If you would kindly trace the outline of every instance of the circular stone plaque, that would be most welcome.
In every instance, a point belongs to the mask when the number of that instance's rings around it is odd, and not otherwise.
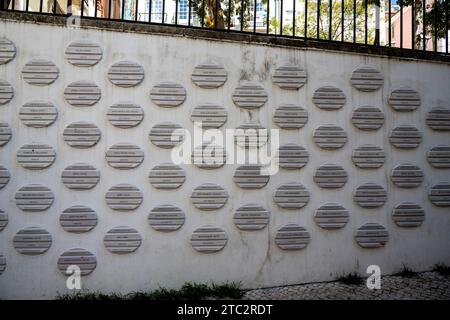
[[[362,169],[374,169],[382,167],[384,163],[385,159],[385,153],[382,148],[369,144],[365,144],[353,150],[352,156],[352,160],[354,164],[358,167]]]
[[[106,115],[108,120],[113,126],[124,129],[131,128],[136,126],[140,124],[144,117],[144,113],[143,109],[139,106],[135,104],[129,103],[119,103],[113,105],[109,107]]]
[[[227,201],[229,196],[227,191],[220,186],[216,184],[210,183],[206,183],[199,186],[194,189],[191,195],[191,201],[193,205],[197,208],[201,210],[213,210],[218,209],[224,206]]]
[[[234,131],[234,138],[235,142],[239,147],[246,148],[257,148],[262,146],[266,144],[268,140],[269,136],[269,131],[265,128],[258,124],[244,124],[237,127]]]
[[[172,82],[162,82],[157,84],[151,89],[150,96],[151,100],[157,105],[161,107],[176,107],[180,105],[185,101],[186,97],[186,89],[182,85]]]
[[[383,206],[387,199],[387,195],[386,191],[382,186],[372,183],[367,183],[357,187],[355,192],[353,198],[356,203],[361,207],[366,208],[375,208]]]
[[[345,226],[349,220],[349,213],[347,209],[340,205],[336,203],[328,203],[323,205],[317,209],[314,216],[314,220],[317,225],[324,229],[329,230],[339,229],[345,227]]]
[[[298,250],[303,249],[309,244],[310,240],[310,235],[308,231],[303,227],[296,224],[287,224],[278,230],[275,236],[275,242],[280,249],[285,250]]]
[[[101,135],[101,131],[95,124],[84,121],[79,121],[68,125],[63,132],[63,140],[67,143],[72,147],[77,148],[88,148],[93,146],[97,144],[100,139]]]
[[[450,108],[440,107],[433,107],[427,114],[426,119],[426,123],[432,130],[439,131],[450,131]]]
[[[137,63],[130,61],[121,61],[116,63],[115,63],[109,68],[108,73],[108,78],[113,84],[117,86],[126,88],[128,87],[132,87],[136,86],[143,81],[144,77],[144,70],[142,66]]]
[[[313,140],[320,148],[332,150],[342,148],[347,141],[347,133],[341,127],[333,125],[324,125],[315,129],[313,136]]]
[[[269,222],[270,213],[263,206],[256,204],[247,204],[237,209],[234,215],[233,219],[235,226],[241,230],[247,231],[260,230],[265,228]]]
[[[98,44],[86,41],[77,41],[70,43],[66,49],[65,54],[67,61],[77,67],[89,67],[93,66],[99,62],[102,58],[102,49]]]
[[[440,183],[433,186],[432,187],[429,192],[429,198],[430,202],[437,206],[442,207],[450,207],[450,183]]]
[[[318,108],[326,110],[337,110],[343,107],[346,101],[346,97],[343,91],[337,87],[329,86],[325,86],[317,89],[314,93],[312,99],[313,102]]]
[[[71,207],[64,210],[60,216],[59,220],[61,226],[65,231],[75,233],[84,233],[89,231],[93,229],[97,224],[98,219],[95,211],[88,207],[81,205],[76,205]]]
[[[376,223],[366,223],[358,229],[355,235],[355,239],[358,244],[363,248],[379,248],[384,246],[388,241],[389,237],[388,230],[383,226]]]
[[[16,48],[13,42],[6,38],[1,36],[0,41],[0,65],[5,64],[13,60],[16,55]]]
[[[192,81],[198,86],[202,88],[208,89],[212,89],[220,87],[226,82],[227,78],[227,73],[225,69],[221,65],[213,63],[204,63],[198,65],[195,67],[191,76]]]
[[[100,171],[94,167],[88,164],[84,163],[77,163],[69,166],[64,169],[61,175],[62,181],[65,186],[70,189],[77,190],[88,190],[94,188],[100,180]]]
[[[5,271],[7,263],[6,265],[6,259],[1,253],[0,255],[0,275]]]
[[[421,103],[420,96],[418,92],[410,88],[404,87],[405,88],[400,88],[392,91],[388,100],[389,105],[396,111],[404,112],[413,111],[419,107]]]
[[[52,191],[48,187],[38,184],[30,184],[20,188],[15,195],[15,202],[18,208],[23,211],[30,212],[34,212],[43,211],[49,208],[52,204],[54,200],[54,195]]]
[[[279,127],[283,129],[292,130],[301,128],[307,123],[308,119],[308,112],[300,106],[292,104],[285,104],[278,107],[275,112],[273,118],[273,122]]]
[[[175,231],[181,228],[185,221],[185,215],[183,211],[178,207],[168,204],[160,205],[152,209],[148,216],[148,221],[151,227],[156,230],[166,232]]]
[[[418,166],[407,163],[405,163],[397,166],[392,170],[391,177],[392,182],[397,186],[403,188],[413,188],[417,187],[421,185],[424,179],[424,174],[422,170]]]
[[[222,167],[226,163],[227,157],[226,152],[223,146],[216,145],[209,143],[205,143],[201,145],[194,148],[191,158],[193,164],[200,168],[209,169],[213,169]]]
[[[205,225],[196,229],[191,236],[190,242],[192,247],[197,251],[201,253],[214,253],[222,250],[225,246],[227,242],[228,238],[226,231],[222,228],[210,225]]]
[[[378,90],[383,84],[383,75],[376,68],[369,66],[360,66],[352,73],[350,81],[353,86],[360,91],[369,92]]]
[[[194,124],[201,125],[203,129],[220,128],[227,120],[227,112],[222,106],[211,104],[205,104],[197,106],[193,109],[190,116],[191,120]]]
[[[281,208],[291,210],[299,209],[305,206],[309,202],[310,196],[309,192],[303,185],[299,183],[292,182],[290,183],[283,184],[277,188],[273,196],[274,202]]]
[[[113,253],[118,254],[126,254],[131,253],[137,250],[140,246],[142,242],[142,237],[136,229],[130,227],[124,226],[118,226],[108,231],[104,237],[104,245],[106,249]]]
[[[423,208],[417,204],[409,202],[403,202],[395,207],[393,210],[392,217],[393,221],[400,227],[416,227],[420,226],[425,219],[425,212]]]
[[[32,85],[44,86],[52,84],[59,76],[59,70],[57,66],[52,62],[48,60],[42,59],[34,59],[25,64],[22,70],[22,78],[28,83]]]
[[[232,99],[235,105],[242,108],[249,109],[256,109],[262,107],[266,102],[268,98],[268,94],[267,93],[262,85],[256,82],[246,81],[242,81],[232,94]]]
[[[105,196],[106,202],[109,207],[114,210],[123,211],[129,211],[134,210],[140,206],[143,201],[143,193],[136,187],[132,185],[128,184],[119,184],[110,188],[107,192]]]
[[[370,106],[363,106],[354,110],[352,116],[351,120],[354,126],[362,130],[377,130],[383,126],[385,119],[384,113],[380,109],[376,107]]]
[[[19,110],[19,117],[22,122],[26,125],[30,127],[38,128],[47,127],[52,124],[56,120],[58,113],[57,109],[52,103],[43,101],[32,101],[24,104]]]
[[[185,135],[184,130],[180,125],[170,122],[163,122],[153,126],[149,134],[149,138],[152,143],[156,146],[167,149],[174,147],[183,141]]]
[[[446,169],[450,168],[450,145],[439,145],[437,146],[432,148],[428,151],[427,155],[427,159],[430,164],[434,167],[437,168]]]
[[[78,81],[70,84],[65,88],[64,93],[64,98],[70,105],[78,107],[87,107],[95,105],[99,101],[101,97],[101,91],[99,87],[94,83],[87,81]]]
[[[268,183],[270,176],[266,169],[259,165],[242,165],[237,168],[235,172],[233,177],[233,181],[240,187],[244,189],[260,189],[264,187]]]
[[[186,176],[185,171],[180,167],[171,163],[161,164],[153,167],[149,174],[149,180],[152,185],[153,186],[158,189],[175,189],[181,186],[185,182]]]
[[[345,170],[341,166],[333,164],[328,164],[320,166],[316,171],[313,178],[315,183],[322,188],[340,188],[344,186],[348,179],[348,176]]]
[[[75,248],[67,251],[62,254],[59,258],[57,264],[58,269],[60,270],[62,274],[68,276],[72,274],[72,273],[67,274],[67,270],[69,266],[74,265],[78,266],[80,269],[80,275],[85,276],[93,272],[96,268],[97,262],[95,255],[88,251],[84,249],[80,248]]]
[[[309,152],[303,147],[293,143],[291,143],[280,146],[277,154],[279,167],[286,169],[299,169],[304,167],[307,163],[309,159]]]
[[[395,147],[401,149],[412,149],[418,147],[422,140],[422,135],[420,131],[416,127],[408,125],[402,125],[397,127],[392,130],[389,139],[390,143]]]
[[[276,68],[272,77],[272,82],[282,89],[292,90],[296,90],[302,87],[306,83],[307,79],[307,74],[305,70],[299,66],[293,65],[287,65]]]
[[[4,188],[8,183],[10,179],[10,174],[8,170],[8,169],[1,165],[0,166],[0,189]]]
[[[12,86],[6,81],[0,79],[0,105],[3,105],[9,102],[13,98],[14,94],[14,90]]]
[[[9,127],[8,123],[1,121],[0,122],[0,147],[1,147],[7,144],[11,138],[12,134],[11,128]]]
[[[141,148],[135,145],[127,143],[119,143],[112,146],[107,150],[106,155],[106,160],[111,167],[118,169],[130,169],[138,167],[142,163],[144,159],[144,153]]]
[[[51,146],[44,144],[28,144],[22,146],[17,153],[17,162],[25,168],[27,169],[34,170],[44,169],[51,166],[55,160],[56,154],[55,150]]]
[[[27,227],[17,232],[13,239],[13,245],[16,250],[20,253],[26,255],[37,255],[45,253],[52,245],[52,237],[50,233],[46,230],[40,227]]]
[[[5,213],[1,208],[0,210],[0,231],[3,231],[6,226],[7,226],[8,222],[8,217],[7,213]]]

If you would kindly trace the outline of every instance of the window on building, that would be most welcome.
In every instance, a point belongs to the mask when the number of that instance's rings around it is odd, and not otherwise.
[[[179,0],[179,18],[180,20],[187,19],[188,17],[188,0]]]

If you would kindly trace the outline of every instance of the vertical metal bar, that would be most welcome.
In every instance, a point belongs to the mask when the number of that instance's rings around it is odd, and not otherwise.
[[[189,0],[189,4],[188,15],[188,26],[191,26],[191,13],[192,3],[191,1],[193,0]]]
[[[345,9],[345,4],[344,0],[342,0],[341,3],[341,41],[344,42],[344,37],[345,27],[344,25],[345,21],[345,12],[344,7]]]
[[[280,35],[282,35],[283,25],[283,0],[280,0],[281,3],[280,8]]]
[[[84,13],[84,0],[80,0],[81,10],[81,17],[83,17]],[[40,3],[40,12],[42,12],[42,8],[43,0],[41,0]]]
[[[257,5],[257,0],[254,0],[254,10],[253,25],[253,32],[256,33],[256,17],[257,9],[256,11],[257,7],[256,9]]]
[[[388,0],[389,5],[388,10],[388,42],[389,47],[391,47],[391,41],[392,43],[391,34],[392,33],[391,26],[391,7],[392,5],[391,0]],[[422,0],[424,1],[426,0]]]
[[[423,31],[422,29],[423,39],[423,50],[426,51],[426,30],[425,19],[424,17],[426,13],[426,0],[422,0],[423,7],[422,8],[423,11],[422,16],[422,25]]]
[[[215,8],[214,21],[214,25],[215,29],[217,29],[218,15],[218,1],[220,0],[215,0]]]
[[[98,0],[95,0],[95,8],[94,17],[97,17],[97,12],[98,4]]]
[[[229,0],[228,3],[228,11],[227,22],[228,26],[227,24],[227,29],[230,30],[231,26],[231,11],[232,13],[231,8],[232,4],[231,0]]]
[[[403,1],[401,0],[400,3],[400,48],[403,48]]]
[[[295,33],[296,21],[296,0],[292,0],[293,2],[293,21],[292,36],[295,37]]]
[[[367,0],[364,0],[365,10],[365,43],[367,46],[368,40],[368,4]]]
[[[308,28],[308,0],[305,0],[305,39],[307,38]]]
[[[445,34],[446,40],[445,39],[446,45],[446,49],[445,51],[447,55],[449,53],[448,49],[449,43],[449,39],[448,35],[449,31],[449,19],[450,17],[448,16],[449,10],[448,4],[448,0],[445,0],[445,27],[446,25],[445,30],[446,30]]]
[[[329,40],[333,40],[331,39],[332,37],[332,0],[329,0],[329,29]]]
[[[179,24],[178,23],[178,4],[179,0],[175,0],[175,25]]]
[[[321,0],[318,0],[317,5],[317,26],[316,24],[317,31],[315,32],[317,32],[316,36],[318,40],[320,37],[320,14]]]
[[[415,0],[413,0],[411,4],[411,11],[412,9],[411,18],[411,49],[415,49],[415,13]]]
[[[121,16],[121,20],[124,20],[125,4],[125,1],[127,0],[122,0],[122,9]]]
[[[356,43],[356,0],[354,0],[353,5],[353,43]]]
[[[112,0],[109,0],[108,3],[108,19],[111,19],[111,13],[112,9],[111,11]]]
[[[270,4],[270,0],[267,0],[267,4],[266,19],[266,34],[269,34],[270,30],[269,25],[269,12]]]
[[[28,12],[29,8],[29,0],[26,0],[26,10],[24,11]],[[69,4],[68,5],[69,7]]]
[[[163,25],[165,22],[165,0],[162,0],[162,15],[161,20]]]
[[[240,26],[240,31],[243,31],[244,17],[244,0],[241,0],[240,17],[241,17]]]
[[[204,27],[204,23],[205,9],[205,0],[202,0],[201,13],[201,25],[202,29]]]
[[[14,12],[15,8],[15,0],[12,0],[12,9]]]
[[[434,50],[436,53],[437,49],[437,0],[434,0]]]
[[[53,2],[53,10],[52,10],[55,15],[56,13],[56,7],[57,1],[55,0]]]
[[[138,18],[138,10],[139,0],[136,0],[135,9],[135,21],[136,21],[140,20]]]

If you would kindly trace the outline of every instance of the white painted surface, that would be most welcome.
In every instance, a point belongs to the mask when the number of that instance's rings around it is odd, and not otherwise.
[[[0,149],[0,163],[11,171],[11,180],[0,192],[0,208],[9,214],[9,224],[0,234],[0,253],[6,257],[7,266],[0,278],[0,298],[50,298],[68,291],[65,287],[66,279],[57,268],[58,257],[66,250],[77,247],[89,250],[97,257],[97,267],[93,273],[82,278],[82,288],[107,292],[126,292],[152,289],[158,286],[179,287],[186,281],[207,282],[241,281],[244,287],[272,286],[333,279],[353,271],[364,273],[368,265],[377,264],[385,274],[395,272],[405,264],[414,270],[427,270],[440,261],[450,265],[450,209],[433,206],[428,200],[427,191],[433,184],[450,180],[449,170],[436,170],[426,161],[426,153],[431,147],[449,142],[449,133],[432,131],[425,125],[425,114],[432,106],[450,106],[450,65],[407,61],[351,54],[188,39],[177,37],[123,33],[95,30],[76,29],[0,21],[0,36],[7,36],[17,46],[17,56],[12,62],[0,66],[0,77],[13,85],[16,94],[11,102],[0,107],[0,119],[9,123],[13,132],[12,140]],[[171,121],[193,131],[190,113],[192,108],[201,103],[214,103],[225,106],[229,120],[220,130],[236,127],[247,122],[260,122],[264,127],[275,128],[272,118],[275,108],[284,103],[298,103],[309,112],[309,120],[301,130],[280,130],[280,144],[295,143],[306,147],[310,154],[309,163],[300,170],[280,170],[262,190],[241,190],[231,179],[237,165],[226,165],[218,169],[205,170],[192,165],[183,165],[187,181],[177,190],[160,190],[150,186],[147,176],[153,166],[170,161],[170,150],[158,148],[149,141],[148,134],[152,126],[160,122]],[[15,191],[30,182],[48,185],[56,193],[53,205],[45,212],[27,213],[16,208],[14,197]],[[22,256],[12,247],[12,239],[18,230],[31,226],[42,226],[52,234],[53,244],[44,255]],[[52,145],[57,153],[55,163],[47,169],[33,171],[22,168],[16,161],[16,150],[25,143],[40,142]],[[88,162],[101,171],[101,180],[94,189],[87,191],[72,191],[62,184],[60,176],[65,167],[78,162]],[[58,120],[47,128],[28,128],[19,119],[18,110],[25,103],[35,99],[52,101],[58,109]],[[103,237],[108,230],[119,225],[134,227],[142,236],[142,244],[135,253],[123,255],[112,254],[103,246]],[[120,183],[136,184],[144,194],[144,201],[136,211],[124,212],[110,210],[103,196],[111,186]],[[86,205],[98,213],[98,225],[88,233],[74,234],[64,231],[58,222],[62,210],[74,205]],[[146,221],[151,208],[166,202],[184,209],[187,221],[179,231],[169,233],[157,232]],[[228,243],[222,251],[214,254],[200,254],[191,247],[189,240],[194,229],[209,224],[221,227],[228,233]],[[110,146],[120,142],[128,142],[138,145],[145,153],[144,163],[134,170],[117,170],[106,164],[105,153]],[[60,69],[59,79],[50,86],[40,87],[30,85],[21,79],[20,70],[32,57],[52,60]],[[86,120],[95,123],[103,133],[98,144],[89,149],[74,149],[63,141],[62,132],[69,123]],[[252,111],[237,108],[230,98],[240,79],[261,82],[268,93],[268,101],[262,108]],[[241,232],[233,223],[233,212],[246,203],[257,203],[271,211],[269,226],[261,231]],[[76,68],[64,58],[65,47],[77,39],[99,43],[103,50],[103,59],[92,68]],[[145,68],[145,79],[135,88],[119,88],[108,82],[107,71],[112,64],[125,59],[137,61]],[[213,211],[200,211],[191,204],[190,195],[193,189],[203,183],[218,183],[231,195],[224,207]],[[191,82],[191,72],[196,65],[208,60],[220,62],[228,71],[228,79],[223,87],[212,90],[200,89]],[[304,208],[295,211],[280,209],[271,198],[277,186],[288,182],[301,182],[310,192],[310,201]],[[69,83],[81,80],[93,81],[102,89],[102,99],[92,107],[73,107],[64,100],[63,91]],[[145,113],[142,123],[131,129],[119,129],[109,123],[106,116],[107,107],[123,100],[141,105]],[[151,102],[149,94],[152,86],[161,81],[176,81],[187,89],[187,100],[178,108],[161,108]],[[304,250],[290,252],[281,250],[275,245],[274,236],[279,227],[295,222],[309,230],[311,241]],[[285,91],[272,84],[271,77],[274,68],[289,63],[297,63],[308,71],[308,81],[299,91]],[[313,220],[315,209],[328,202],[336,202],[350,211],[349,221],[344,228],[332,231],[322,230]],[[372,181],[387,188],[388,200],[383,207],[370,210],[362,209],[353,202],[352,196],[356,186]],[[384,74],[384,86],[376,92],[364,93],[351,87],[350,78],[352,71],[361,64],[375,65]],[[376,132],[366,132],[356,129],[350,122],[352,110],[363,105],[373,105],[384,109],[386,120],[384,126]],[[389,241],[383,249],[360,249],[353,237],[358,227],[369,222],[379,223],[389,229]],[[314,129],[323,124],[335,124],[345,128],[349,140],[342,149],[330,151],[320,149],[311,139]],[[395,165],[408,161],[421,167],[425,173],[424,183],[417,189],[400,189],[391,184],[390,173]],[[378,170],[357,169],[351,161],[353,148],[369,143],[383,147],[386,152],[386,164]],[[392,208],[404,201],[416,202],[426,210],[425,222],[418,228],[399,228],[391,219]],[[408,85],[421,93],[422,105],[413,113],[394,113],[387,102],[391,89]],[[388,141],[389,131],[400,124],[415,124],[422,132],[424,138],[418,149],[396,150]],[[313,182],[314,170],[326,163],[340,164],[348,173],[348,181],[342,189],[322,189]],[[348,101],[338,112],[321,110],[312,104],[312,96],[317,87],[332,85],[343,90]]]

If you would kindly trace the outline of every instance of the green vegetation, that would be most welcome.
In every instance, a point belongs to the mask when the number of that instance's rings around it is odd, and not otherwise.
[[[145,292],[132,292],[126,295],[115,293],[109,294],[105,294],[98,292],[80,292],[73,294],[68,294],[58,295],[55,299],[62,300],[187,300],[216,299],[238,299],[242,297],[244,293],[240,286],[240,283],[236,283],[214,284],[197,284],[188,282],[179,289],[169,289],[161,287],[153,291]]]
[[[363,280],[361,276],[358,273],[354,272],[346,275],[344,275],[336,279],[338,281],[345,284],[352,285],[357,285],[362,284]]]

